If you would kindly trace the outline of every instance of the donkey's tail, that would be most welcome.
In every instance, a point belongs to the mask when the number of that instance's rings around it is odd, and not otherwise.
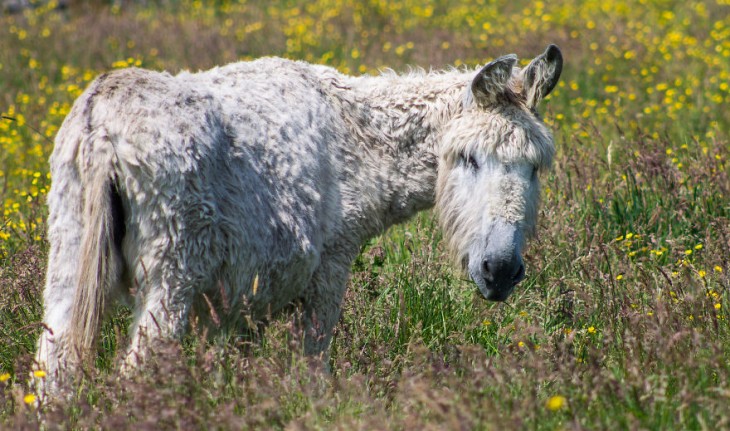
[[[84,186],[81,245],[77,271],[78,282],[72,307],[70,339],[71,345],[83,362],[95,348],[108,297],[120,279],[123,268],[121,249],[121,241],[124,229],[121,200],[115,180],[113,165],[113,151],[109,148],[104,148],[99,153],[92,167],[81,176]]]

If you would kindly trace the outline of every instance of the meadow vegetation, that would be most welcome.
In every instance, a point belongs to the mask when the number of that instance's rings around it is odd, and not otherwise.
[[[726,0],[563,0],[544,1],[363,0],[289,0],[98,2],[77,0],[60,12],[50,3],[18,15],[0,16],[0,316],[0,429],[36,428],[42,420],[47,428],[411,429],[718,429],[730,427],[730,204],[730,3]],[[32,364],[34,344],[39,332],[46,250],[44,198],[51,180],[47,164],[53,138],[74,100],[95,76],[109,69],[134,66],[173,71],[202,69],[236,60],[275,55],[330,65],[350,74],[373,74],[386,67],[405,72],[410,67],[474,67],[507,52],[530,60],[550,43],[559,44],[566,60],[562,81],[542,107],[542,115],[555,132],[557,155],[553,170],[543,176],[543,204],[537,236],[526,253],[527,277],[507,304],[483,301],[472,283],[449,265],[433,213],[428,212],[370,242],[355,263],[341,322],[334,335],[330,376],[312,373],[300,355],[289,317],[275,321],[261,345],[243,346],[234,336],[228,343],[208,344],[198,335],[160,349],[151,366],[128,380],[117,380],[113,367],[116,343],[124,337],[125,310],[105,325],[97,368],[79,377],[72,395],[49,404],[32,389],[45,375]]]

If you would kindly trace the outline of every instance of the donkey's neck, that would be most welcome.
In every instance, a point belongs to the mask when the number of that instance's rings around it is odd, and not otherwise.
[[[461,72],[454,71],[449,73],[429,74],[424,73],[401,76],[390,74],[374,77],[354,78],[350,83],[354,97],[354,120],[349,126],[357,141],[355,158],[360,175],[351,183],[355,207],[364,236],[376,235],[393,224],[404,221],[419,211],[434,206],[438,161],[438,147],[443,125],[461,109],[464,90],[469,77]]]

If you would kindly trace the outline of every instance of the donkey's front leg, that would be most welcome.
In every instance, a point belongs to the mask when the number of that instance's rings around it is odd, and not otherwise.
[[[329,357],[329,347],[334,327],[339,320],[349,272],[349,262],[342,262],[342,256],[338,258],[330,259],[323,258],[320,266],[315,272],[310,282],[309,287],[303,301],[303,313],[301,321],[301,328],[304,332],[304,351],[307,356],[319,356],[324,366],[328,369]]]

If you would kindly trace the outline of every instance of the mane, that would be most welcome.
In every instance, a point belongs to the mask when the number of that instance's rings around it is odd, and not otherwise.
[[[345,78],[346,89],[354,91],[339,92],[338,96],[352,107],[349,111],[354,117],[353,130],[358,134],[369,131],[380,138],[361,140],[378,145],[386,143],[398,152],[403,151],[410,153],[422,144],[422,140],[412,135],[416,129],[436,130],[453,118],[462,110],[460,99],[462,93],[472,77],[459,70],[428,70],[417,67],[411,67],[405,72],[397,72],[392,69],[382,69],[379,74]],[[425,147],[420,148],[436,151],[440,137],[435,134],[429,134]]]
[[[405,71],[399,72],[391,68],[387,68],[379,69],[379,74],[377,75],[385,78],[397,78],[414,79],[428,77],[436,77],[445,75],[460,74],[467,74],[476,73],[477,69],[472,69],[466,66],[459,67],[449,66],[443,69],[426,68],[419,66],[408,65]]]
[[[459,154],[468,154],[474,152],[478,152],[496,156],[500,160],[506,163],[525,161],[542,170],[550,167],[555,153],[555,149],[552,135],[542,122],[534,118],[530,118],[531,114],[517,107],[508,105],[498,106],[477,115],[470,111],[475,108],[467,108],[452,120],[450,126],[443,136],[441,148],[441,156],[448,165],[452,166]]]

